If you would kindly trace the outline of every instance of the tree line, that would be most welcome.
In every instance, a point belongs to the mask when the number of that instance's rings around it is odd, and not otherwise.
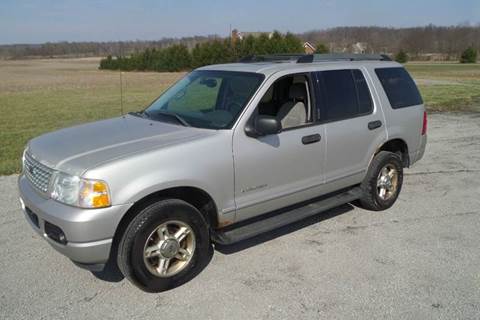
[[[308,41],[314,44],[322,43],[325,51],[336,52],[353,52],[352,45],[358,42],[366,43],[366,53],[386,53],[393,56],[402,50],[412,59],[453,60],[459,60],[460,56],[465,49],[469,47],[476,51],[480,51],[480,23],[474,26],[466,24],[454,26],[441,26],[429,25],[420,27],[402,28],[376,27],[339,27],[296,34],[302,41]],[[158,50],[177,45],[183,45],[190,51],[194,49],[196,45],[206,42],[218,41],[223,42],[225,38],[212,35],[181,38],[167,38],[155,41],[143,41],[91,42],[64,42],[37,44],[22,44],[0,45],[0,59],[18,59],[34,57],[56,57],[119,56],[124,57],[139,53],[147,50]]]
[[[205,65],[233,62],[243,57],[251,55],[259,55],[281,53],[303,53],[303,42],[297,37],[290,33],[284,35],[278,32],[274,32],[271,34],[262,34],[257,37],[250,35],[242,39],[238,38],[228,38],[221,40],[220,39],[198,43],[190,50],[185,44],[176,44],[166,48],[160,49],[149,49],[126,56],[108,56],[100,61],[100,69],[133,71],[131,70],[167,72],[187,70]]]
[[[137,40],[133,41],[88,42],[69,42],[65,41],[59,42],[49,42],[41,44],[18,44],[0,45],[0,59],[19,59],[41,57],[97,57],[110,55],[117,56],[122,56],[143,51],[148,48],[153,48],[162,49],[177,44],[182,44],[192,49],[196,44],[216,39],[218,36],[210,35],[212,36],[199,36],[179,38],[165,38],[160,40],[152,41]]]
[[[324,30],[310,31],[300,35],[301,39],[313,43],[321,42],[327,46],[331,52],[351,52],[353,44],[360,42],[366,45],[365,53],[384,53],[392,55],[392,56],[401,51],[407,52],[411,59],[420,60],[425,60],[429,59],[436,60],[440,59],[445,60],[458,60],[463,51],[470,47],[474,50],[480,51],[480,25],[474,26],[467,25],[447,26],[443,26],[427,25],[422,27],[400,28],[376,27],[338,27]]]

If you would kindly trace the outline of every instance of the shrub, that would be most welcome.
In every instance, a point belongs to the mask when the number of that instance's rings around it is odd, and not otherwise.
[[[287,33],[284,38],[285,46],[285,53],[304,53],[303,43],[296,36],[291,33]]]
[[[118,69],[118,65],[116,59],[113,59],[111,55],[108,55],[107,58],[101,60],[99,68],[102,69],[107,69],[114,70]]]
[[[330,50],[329,49],[325,44],[321,43],[317,43],[316,48],[316,49],[315,53],[320,54],[330,53],[329,52]]]
[[[460,59],[460,63],[476,63],[477,57],[477,52],[473,47],[469,47],[462,53]]]
[[[399,62],[400,63],[405,63],[409,60],[409,56],[408,55],[405,51],[401,50],[395,55],[395,61]]]

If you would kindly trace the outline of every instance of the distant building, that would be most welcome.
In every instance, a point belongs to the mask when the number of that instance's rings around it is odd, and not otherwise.
[[[233,29],[232,32],[231,36],[233,41],[238,40],[242,40],[249,36],[252,36],[256,38],[260,37],[262,35],[267,35],[269,39],[273,36],[273,32],[250,32],[238,31],[237,29]]]
[[[369,45],[365,42],[357,42],[352,45],[352,49],[353,53],[358,54],[362,54],[366,53],[368,46]]]
[[[311,54],[315,53],[316,49],[316,47],[308,41],[303,44],[304,52],[307,54]]]
[[[449,59],[449,55],[444,53],[420,53],[415,56],[415,60],[426,61],[448,61]]]

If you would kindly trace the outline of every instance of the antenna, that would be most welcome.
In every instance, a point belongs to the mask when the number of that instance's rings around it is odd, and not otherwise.
[[[120,101],[121,113],[122,117],[124,115],[123,102],[123,80],[122,76],[123,72],[120,70],[120,74],[119,72],[120,78]]]

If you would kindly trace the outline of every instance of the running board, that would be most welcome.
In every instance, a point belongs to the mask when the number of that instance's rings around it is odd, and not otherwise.
[[[322,197],[322,199],[299,206],[296,206],[294,209],[258,220],[246,224],[241,222],[237,228],[233,225],[223,229],[217,230],[212,237],[214,242],[223,245],[229,245],[261,234],[287,225],[317,214],[321,212],[361,198],[362,191],[360,187],[355,187],[346,191],[327,197]]]

